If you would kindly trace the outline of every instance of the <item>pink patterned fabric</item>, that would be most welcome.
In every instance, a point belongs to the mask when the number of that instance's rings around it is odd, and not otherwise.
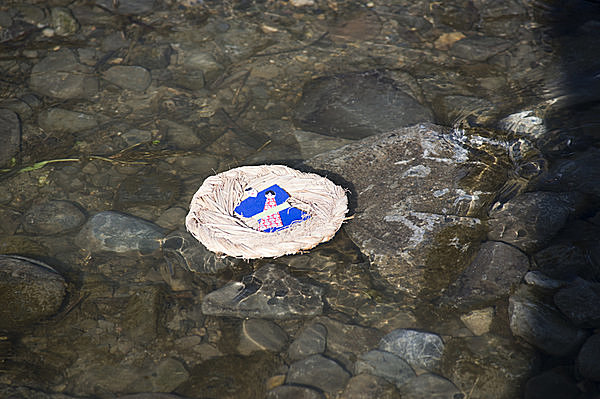
[[[276,212],[268,216],[259,220],[259,230],[263,231],[270,228],[282,227],[283,225],[281,218],[278,212]],[[276,199],[275,201],[275,196],[267,196],[265,203],[264,210],[268,210],[269,209],[277,206]]]

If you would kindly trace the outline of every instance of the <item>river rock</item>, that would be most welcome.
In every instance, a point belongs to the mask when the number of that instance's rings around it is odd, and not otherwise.
[[[80,112],[72,111],[60,108],[49,108],[49,109],[42,111],[38,114],[38,122],[42,128],[50,132],[55,131],[71,133],[76,133],[96,127],[98,124],[97,118],[93,115],[87,114]]]
[[[53,7],[50,11],[50,26],[54,29],[54,33],[59,36],[67,36],[71,35],[75,33],[79,30],[79,23],[72,14],[69,8],[63,7]]]
[[[351,378],[349,381],[339,399],[365,399],[369,398],[386,399],[396,399],[400,397],[400,394],[394,385],[383,378],[368,374],[360,374]]]
[[[535,188],[542,190],[560,191],[569,192],[573,191],[600,196],[600,148],[592,147],[586,151],[577,154],[572,157],[558,160],[551,166],[547,172],[539,176],[535,181]]]
[[[16,331],[29,326],[36,322],[44,320],[58,312],[62,304],[66,291],[66,283],[63,277],[52,268],[41,262],[23,257],[0,255],[0,330],[11,331]]]
[[[322,354],[325,350],[326,346],[327,328],[322,324],[316,323],[308,326],[301,331],[296,338],[290,345],[288,349],[288,356],[293,360],[298,360],[314,354]]]
[[[398,388],[402,396],[413,399],[450,399],[463,398],[464,394],[449,380],[438,375],[430,373],[423,373],[408,380],[403,385]]]
[[[411,378],[416,376],[415,372],[405,360],[398,356],[389,352],[378,350],[372,350],[361,355],[354,365],[354,373],[357,374],[365,373],[381,377],[394,384],[399,386],[405,383]]]
[[[469,307],[485,305],[510,293],[511,289],[520,282],[530,267],[528,257],[516,248],[505,243],[488,241],[483,243],[475,258],[444,295],[443,302],[458,307]]]
[[[441,374],[448,378],[464,393],[469,393],[470,398],[493,399],[509,399],[521,397],[522,388],[526,381],[538,371],[540,360],[533,350],[515,346],[514,341],[489,334],[479,337],[451,338],[446,345],[446,349],[441,365]]]
[[[307,165],[321,171],[351,190],[350,206],[355,208],[354,218],[344,226],[347,233],[365,255],[369,256],[376,279],[382,278],[396,289],[412,296],[423,295],[436,295],[459,274],[485,234],[479,215],[487,211],[486,204],[492,201],[496,192],[506,179],[506,171],[494,160],[505,155],[500,148],[486,147],[494,157],[484,157],[481,150],[475,159],[472,143],[485,142],[474,133],[450,130],[432,124],[421,124],[374,136],[315,157],[307,161]],[[476,179],[469,179],[470,174],[480,176]]]
[[[3,143],[0,147],[0,167],[5,166],[9,166],[14,158],[19,154],[21,147],[21,123],[17,114],[9,109],[0,108],[0,141]]]
[[[266,399],[323,399],[325,398],[323,394],[316,390],[305,387],[289,385],[282,385],[270,390],[267,394]]]
[[[554,296],[554,302],[560,311],[572,321],[575,325],[588,328],[596,328],[600,327],[600,283],[588,281],[578,278],[568,285],[558,290]]]
[[[120,0],[116,2],[111,0],[95,0],[95,3],[109,10],[118,14],[125,15],[143,15],[151,12],[154,8],[155,0]]]
[[[79,232],[75,240],[76,244],[88,250],[93,253],[105,251],[119,253],[140,252],[144,254],[150,253],[160,248],[160,241],[164,236],[164,230],[158,226],[146,220],[130,215],[114,211],[104,211],[98,213],[89,219]]]
[[[577,367],[582,376],[593,381],[600,381],[600,364],[598,360],[600,357],[600,334],[594,334],[588,338],[580,350],[577,359]]]
[[[509,320],[512,333],[534,346],[553,356],[566,356],[577,351],[588,335],[585,330],[576,327],[560,313],[558,309],[551,304],[536,296],[535,292],[529,286],[521,286],[516,293],[509,297]]]
[[[23,229],[30,234],[51,235],[63,233],[76,229],[84,223],[86,219],[86,215],[79,205],[69,201],[59,200],[55,200],[33,205],[25,214],[23,222]]]
[[[111,67],[103,73],[103,78],[112,83],[124,89],[126,89],[141,92],[147,89],[151,83],[152,79],[150,72],[146,69],[144,67],[138,66],[117,65]]]
[[[326,135],[350,139],[358,139],[421,122],[432,121],[433,117],[431,111],[420,104],[412,97],[401,90],[393,80],[385,78],[378,73],[366,72],[331,76],[319,78],[307,83],[303,89],[303,94],[295,113],[295,121],[302,129]]]
[[[320,316],[314,319],[314,322],[325,326],[327,333],[326,349],[328,355],[344,365],[348,370],[352,369],[353,364],[357,357],[377,346],[378,343],[383,335],[381,331],[376,329],[353,324],[344,323],[324,316]]]
[[[570,213],[574,210],[577,196],[575,193],[530,192],[518,196],[504,204],[501,208],[490,211],[488,223],[490,229],[487,239],[506,242],[513,245],[528,253],[538,250],[550,241],[564,225]]]
[[[161,242],[161,247],[163,255],[173,275],[175,268],[180,268],[190,271],[200,273],[216,273],[237,263],[236,258],[226,257],[222,257],[209,250],[189,233],[186,231],[174,231],[166,236]],[[185,214],[181,220],[185,219]]]
[[[524,399],[575,399],[582,398],[581,393],[577,386],[576,381],[565,373],[558,370],[549,370],[528,380],[525,386],[524,395]],[[595,360],[597,364],[597,357]]]
[[[385,351],[390,352],[404,359],[415,370],[422,369],[432,371],[437,368],[444,352],[444,344],[441,338],[436,334],[406,329],[398,329],[391,332],[382,338],[379,345],[379,349]]]
[[[451,55],[470,61],[475,62],[483,61],[511,47],[511,42],[504,39],[487,36],[470,36],[456,42],[449,50]]]
[[[271,263],[262,267],[251,275],[247,276],[240,282],[232,282],[217,290],[210,293],[204,297],[202,304],[202,312],[207,315],[264,318],[275,319],[285,319],[303,316],[314,316],[322,313],[323,308],[322,289],[316,286],[301,282]]]
[[[333,393],[342,389],[350,378],[350,374],[336,362],[321,355],[316,354],[291,364],[286,379],[286,383],[310,386],[318,388],[328,393]]]
[[[288,337],[284,330],[272,321],[260,319],[249,319],[243,321],[240,339],[238,346],[238,352],[244,355],[247,355],[255,351],[266,350],[273,352],[279,352],[287,343]]]
[[[90,67],[80,64],[72,51],[64,48],[50,54],[32,68],[30,83],[31,89],[44,95],[60,99],[83,98],[91,98],[98,90],[98,81]]]

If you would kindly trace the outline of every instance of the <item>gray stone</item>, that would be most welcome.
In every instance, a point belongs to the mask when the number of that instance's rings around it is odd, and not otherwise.
[[[188,74],[193,71],[201,71],[203,75],[192,75],[194,76],[193,80],[187,80],[188,85],[194,82],[199,85],[201,81],[209,83],[213,81],[220,76],[224,69],[222,65],[218,62],[212,54],[204,49],[194,46],[190,47],[186,46],[182,46],[182,51],[183,55],[181,61],[182,69],[175,69],[175,75],[180,77],[184,74]]]
[[[17,256],[10,256],[0,255],[0,330],[11,331],[18,331],[40,321],[44,320],[58,312],[62,304],[66,291],[66,283],[63,277],[48,265],[35,260]]]
[[[495,309],[492,307],[486,307],[488,308],[474,310],[460,316],[461,320],[469,330],[475,335],[479,336],[488,333],[490,330],[494,315],[495,315]]]
[[[578,278],[566,286],[558,290],[554,296],[554,303],[562,313],[576,325],[588,328],[596,328],[600,327],[600,283],[591,282]]]
[[[354,324],[348,324],[323,316],[313,319],[315,323],[323,324],[327,331],[327,336],[326,349],[328,354],[344,365],[347,369],[351,369],[354,362],[359,355],[376,347],[384,333],[379,330]]]
[[[344,388],[347,382],[350,378],[350,374],[336,362],[321,355],[313,355],[302,360],[295,362],[290,365],[286,380],[287,384],[296,384],[310,386],[318,388],[328,393],[334,393]]]
[[[326,135],[351,139],[358,139],[421,122],[432,121],[433,117],[431,111],[421,105],[413,98],[398,88],[395,82],[376,73],[363,73],[339,75],[320,78],[312,81],[305,85],[302,98],[295,112],[295,121],[302,129]]]
[[[511,47],[511,42],[504,39],[486,36],[469,36],[455,43],[450,49],[449,53],[456,57],[462,58],[469,61],[476,62],[484,61],[489,58]]]
[[[105,251],[119,253],[140,252],[143,254],[150,253],[160,248],[160,241],[164,236],[164,230],[158,226],[148,221],[123,213],[112,211],[103,211],[95,215],[89,219],[80,231],[76,238],[77,245],[88,250],[93,253]]]
[[[95,3],[118,14],[125,15],[142,15],[150,13],[154,9],[155,0],[120,0],[117,2],[110,0],[95,0]]]
[[[167,207],[173,204],[177,200],[181,188],[181,184],[177,176],[167,173],[146,173],[142,175],[136,175],[125,178],[117,188],[114,203],[115,209],[125,210],[129,208],[150,204],[155,207]]]
[[[147,89],[151,83],[152,79],[150,72],[146,69],[140,66],[115,65],[103,73],[103,78],[112,83],[122,88],[141,92]]]
[[[505,243],[488,241],[482,244],[480,249],[475,258],[444,295],[443,302],[460,307],[484,306],[489,303],[509,294],[512,288],[520,282],[530,267],[528,257],[516,248]]]
[[[316,323],[308,326],[301,331],[296,338],[290,345],[288,349],[288,354],[291,360],[298,360],[314,354],[321,354],[326,350],[327,330],[324,324]]]
[[[355,207],[354,218],[343,227],[350,237],[370,260],[376,279],[383,279],[394,288],[412,296],[435,296],[457,276],[478,246],[485,233],[479,216],[487,210],[487,203],[491,202],[506,179],[506,171],[498,162],[486,163],[486,158],[472,159],[475,152],[470,143],[488,143],[474,132],[452,131],[431,124],[422,124],[371,137],[315,157],[307,162],[308,166],[333,176],[339,175],[340,184],[351,187],[350,205]],[[496,159],[504,157],[509,162],[503,146],[496,146],[484,146]],[[472,174],[479,177],[475,180],[465,177]]]
[[[383,378],[368,374],[359,374],[350,379],[339,399],[369,399],[373,398],[382,399],[398,399],[400,394],[394,385]]]
[[[595,381],[600,381],[600,362],[597,360],[600,359],[600,334],[594,334],[587,339],[580,350],[576,360],[577,368],[583,377]]]
[[[553,163],[548,172],[541,175],[535,180],[536,183],[535,188],[542,190],[559,191],[569,192],[573,191],[600,196],[600,149],[592,147],[590,149],[565,159],[560,159]]]
[[[402,396],[413,399],[454,399],[463,398],[464,394],[450,381],[447,379],[437,375],[429,373],[425,373],[405,381],[407,382],[398,388]]]
[[[25,214],[23,222],[23,229],[27,232],[32,234],[49,235],[64,233],[75,229],[82,225],[86,219],[86,215],[79,205],[69,201],[59,200],[55,200],[33,205]]]
[[[524,395],[524,399],[575,399],[582,398],[581,393],[577,386],[576,381],[565,373],[558,370],[549,370],[528,380],[525,386]],[[597,357],[595,361],[597,364]]]
[[[238,345],[238,352],[244,355],[247,355],[255,351],[264,350],[275,352],[280,352],[287,343],[288,337],[284,330],[272,321],[260,319],[249,319],[242,322],[242,327],[240,341]]]
[[[79,23],[74,17],[69,9],[65,7],[53,7],[50,11],[50,25],[54,30],[55,34],[59,36],[67,36],[71,35],[75,33],[79,30]]]
[[[548,243],[564,225],[568,217],[575,207],[575,193],[530,192],[518,196],[504,204],[501,209],[490,210],[488,224],[490,228],[487,239],[506,242],[513,245],[528,253],[538,250]]]
[[[98,124],[97,118],[93,115],[83,113],[59,108],[50,108],[43,111],[38,114],[38,122],[43,129],[49,132],[58,131],[58,132],[77,133],[86,130],[95,128]]]
[[[354,374],[358,374],[365,373],[381,377],[394,384],[398,387],[406,382],[411,378],[416,376],[415,372],[405,360],[392,353],[380,350],[372,350],[362,354],[356,362],[354,368]]]
[[[161,242],[161,249],[172,274],[177,267],[190,271],[200,273],[216,273],[228,267],[234,266],[237,262],[234,258],[226,257],[221,257],[209,250],[197,240],[192,235],[186,231],[175,231],[166,236]]]
[[[202,307],[203,313],[208,315],[242,317],[243,318],[250,317],[276,319],[284,319],[305,316],[314,316],[322,313],[323,305],[321,288],[301,282],[273,265],[269,264],[262,267],[250,276],[246,276],[242,282],[232,282],[221,288],[208,294],[203,298]]]
[[[290,385],[281,385],[269,391],[266,396],[266,399],[324,399],[325,397],[323,394],[316,390],[305,387],[296,386]]]
[[[3,143],[0,147],[0,167],[6,166],[10,166],[16,158],[20,151],[21,147],[21,123],[18,115],[14,112],[8,109],[0,108],[0,141]]]
[[[398,329],[391,332],[382,338],[379,345],[379,349],[385,351],[395,354],[403,359],[416,370],[421,369],[433,371],[437,368],[444,352],[444,344],[441,338],[436,334],[407,329]]]
[[[577,351],[588,335],[585,330],[575,327],[561,314],[559,310],[549,303],[542,301],[529,286],[521,286],[516,293],[509,297],[509,320],[512,333],[534,346],[551,355],[558,356],[566,356]]]
[[[167,141],[178,148],[188,150],[206,144],[198,135],[192,127],[179,124],[175,122],[167,120],[161,120],[161,126],[167,129]]]
[[[538,372],[539,366],[539,358],[533,350],[515,345],[513,340],[502,338],[490,334],[479,337],[451,338],[447,343],[441,366],[441,374],[453,382],[461,392],[467,393],[469,398],[490,399],[509,399],[521,397],[524,384],[531,376]]]
[[[531,271],[526,273],[524,277],[524,281],[529,285],[548,290],[555,290],[564,286],[569,283],[565,282],[567,281],[553,279],[547,276],[539,271]]]
[[[177,395],[168,393],[148,392],[143,393],[139,393],[126,395],[118,396],[118,399],[185,399],[187,398]]]
[[[31,89],[44,95],[61,99],[82,98],[88,98],[93,96],[98,90],[98,80],[93,74],[92,68],[83,65],[78,62],[72,51],[64,48],[55,52],[51,53],[45,58],[34,66],[31,73],[30,84]]]

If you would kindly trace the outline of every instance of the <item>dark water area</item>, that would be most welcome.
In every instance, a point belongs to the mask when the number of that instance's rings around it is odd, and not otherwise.
[[[0,6],[0,397],[58,399],[85,398],[173,399],[198,398],[594,398],[600,395],[600,116],[600,5],[597,1],[458,0],[437,2],[312,0],[264,1],[123,0],[7,1]],[[306,252],[272,259],[241,260],[212,253],[185,231],[185,219],[192,196],[207,177],[241,165],[282,164],[327,176],[347,190],[351,216],[332,240]]]

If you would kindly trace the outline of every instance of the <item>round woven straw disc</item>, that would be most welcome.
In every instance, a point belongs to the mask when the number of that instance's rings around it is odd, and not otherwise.
[[[312,173],[304,173],[282,165],[264,165],[239,167],[207,178],[193,197],[186,220],[186,229],[210,250],[214,252],[247,259],[267,257],[276,257],[310,249],[332,238],[341,226],[347,211],[347,199],[344,189],[336,185],[326,178]],[[246,196],[246,189],[251,188],[260,192],[273,185],[278,185],[290,195],[288,201],[290,205],[308,214],[309,218],[281,230],[270,232],[260,231],[256,220],[238,215],[234,210]]]

